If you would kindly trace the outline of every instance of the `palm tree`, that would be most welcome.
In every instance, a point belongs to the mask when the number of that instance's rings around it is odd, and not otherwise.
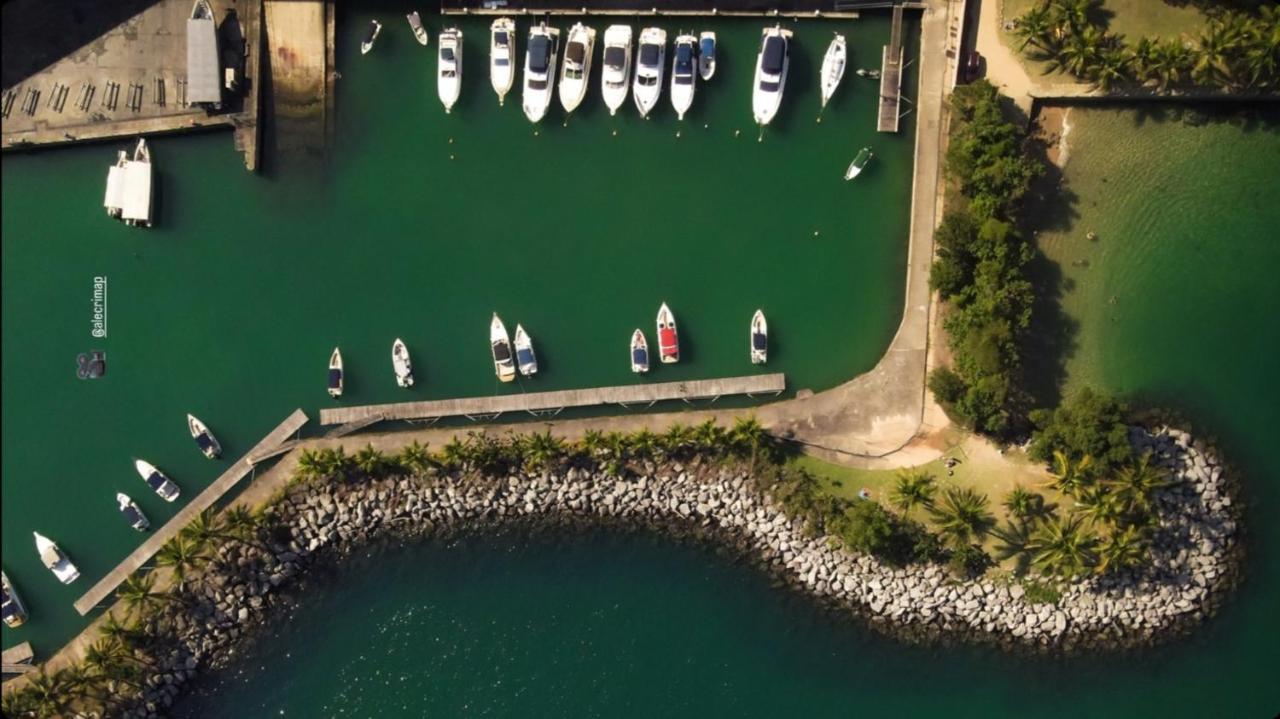
[[[33,696],[30,690],[25,689],[6,692],[0,700],[0,714],[6,717],[22,717],[33,716],[36,710],[34,704]]]
[[[665,452],[673,456],[683,455],[688,449],[693,440],[694,434],[692,428],[677,422],[669,426],[661,435],[659,441]]]
[[[369,442],[365,447],[357,451],[352,458],[356,467],[367,476],[374,477],[379,476],[385,468],[387,463],[386,457],[382,451],[373,447]]]
[[[345,474],[351,465],[350,458],[346,456],[345,449],[341,446],[333,448],[325,448],[320,451],[320,460],[323,476],[331,478],[341,474]]]
[[[891,501],[893,505],[901,510],[904,517],[909,516],[912,510],[917,506],[931,507],[936,490],[935,480],[927,471],[919,469],[915,470],[902,469],[897,473],[894,488],[891,494]]]
[[[211,508],[207,508],[201,512],[186,526],[180,531],[179,536],[185,537],[195,545],[205,547],[210,546],[228,537],[226,530],[224,518]]]
[[[1008,493],[1002,503],[1010,515],[1024,522],[1043,515],[1045,508],[1043,496],[1018,485]]]
[[[1106,43],[1105,34],[1094,26],[1089,26],[1081,32],[1071,35],[1050,64],[1049,70],[1062,69],[1077,77],[1086,77],[1092,68],[1096,67],[1101,61],[1103,49]]]
[[[1095,570],[1099,573],[1135,568],[1144,564],[1149,558],[1149,543],[1145,530],[1135,525],[1131,525],[1112,533],[1102,545],[1098,553],[1099,560]]]
[[[142,574],[136,573],[129,576],[121,585],[117,592],[117,598],[123,601],[128,612],[139,617],[147,615],[164,604],[164,602],[171,599],[166,593],[155,591],[155,575],[150,573]]]
[[[1169,485],[1168,475],[1165,470],[1150,463],[1150,452],[1118,470],[1108,483],[1125,514],[1146,514],[1150,509],[1151,495],[1155,490]]]
[[[765,429],[753,415],[738,418],[729,432],[730,443],[734,450],[741,454],[749,453],[753,456],[766,441],[768,435]]]
[[[997,558],[1002,561],[1010,558],[1016,557],[1015,573],[1019,575],[1025,574],[1031,562],[1032,558],[1028,547],[1031,541],[1032,529],[1033,525],[1025,521],[1009,521],[1002,527],[992,529],[992,533],[999,540],[995,547],[995,553]]]
[[[1169,39],[1159,44],[1156,48],[1154,54],[1150,59],[1145,71],[1148,77],[1157,81],[1159,90],[1163,92],[1167,89],[1169,85],[1181,83],[1194,62],[1194,56],[1191,50],[1176,39]]]
[[[694,435],[698,448],[704,451],[712,451],[718,449],[719,445],[723,438],[724,430],[716,424],[715,418],[711,418],[699,424],[694,427]]]
[[[457,468],[462,467],[466,460],[468,455],[466,446],[455,436],[442,448],[441,461],[443,465],[449,468]]]
[[[1126,81],[1130,75],[1130,55],[1121,45],[1106,49],[1101,53],[1097,62],[1090,70],[1090,75],[1101,90],[1108,91],[1116,84]]]
[[[300,479],[307,480],[319,478],[324,475],[324,466],[320,456],[317,452],[309,449],[304,449],[299,453],[294,472],[295,476]]]
[[[590,459],[594,459],[605,446],[604,434],[597,430],[593,429],[587,429],[580,441],[579,446],[583,454]]]
[[[59,669],[50,674],[42,668],[28,679],[27,687],[31,695],[31,705],[37,717],[53,717],[70,715],[72,711],[79,694],[72,682],[72,678],[65,669]]]
[[[135,625],[123,623],[114,613],[108,613],[99,629],[103,637],[116,642],[127,648],[133,647],[139,638],[139,631]]]
[[[209,558],[206,546],[196,541],[191,536],[185,536],[181,533],[164,545],[155,556],[157,566],[170,568],[178,581],[180,590],[184,588],[189,573],[197,570],[208,562]]]
[[[431,465],[431,455],[426,446],[415,440],[412,443],[403,447],[397,457],[398,463],[407,470],[416,475],[424,473]]]
[[[534,433],[528,436],[524,449],[526,470],[533,472],[552,465],[560,458],[564,451],[564,441],[548,431],[541,433]]]
[[[1036,47],[1047,53],[1052,51],[1053,43],[1052,39],[1053,25],[1051,13],[1046,6],[1041,5],[1033,8],[1018,18],[1015,34],[1021,41],[1017,49],[1021,52],[1029,45]]]
[[[1077,461],[1072,461],[1068,455],[1062,451],[1055,449],[1053,453],[1053,459],[1051,471],[1055,478],[1050,482],[1050,486],[1072,497],[1091,482],[1091,470],[1093,461],[1091,455],[1086,455]]]
[[[226,536],[230,539],[252,546],[263,547],[260,543],[256,541],[256,536],[259,525],[259,520],[252,511],[242,504],[236,504],[223,511],[223,525]]]
[[[1215,19],[1201,36],[1199,44],[1199,53],[1192,69],[1192,78],[1202,84],[1229,83],[1233,82],[1232,71],[1232,58],[1240,46],[1242,38],[1238,30],[1232,25],[1226,23],[1219,19]]]
[[[1091,23],[1091,18],[1097,7],[1101,4],[1101,0],[1053,0],[1051,5],[1053,13],[1064,23],[1077,33],[1082,29],[1094,27]]]
[[[957,547],[970,545],[985,536],[995,523],[995,519],[988,508],[988,498],[970,488],[960,488],[952,486],[946,488],[942,495],[941,501],[929,509],[935,523],[939,525],[939,534]]]
[[[1115,493],[1104,487],[1095,487],[1081,492],[1075,512],[1092,526],[1096,528],[1115,524],[1126,513],[1123,505],[1118,499]]]
[[[1027,546],[1032,556],[1032,564],[1046,573],[1069,577],[1079,575],[1094,563],[1094,548],[1097,540],[1084,526],[1084,519],[1076,514],[1065,518],[1046,521],[1033,533]]]
[[[647,428],[642,428],[632,434],[629,438],[628,443],[630,448],[635,455],[641,457],[650,457],[658,444],[658,436]]]

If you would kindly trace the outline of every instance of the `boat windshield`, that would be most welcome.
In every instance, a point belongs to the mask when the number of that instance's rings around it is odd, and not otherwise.
[[[213,446],[213,442],[207,433],[202,433],[195,438],[195,440],[201,451],[211,449]]]
[[[510,65],[510,60],[506,57],[494,57],[494,66],[505,67]]]
[[[783,65],[786,52],[786,43],[784,39],[778,36],[771,36],[766,38],[762,52],[762,58],[761,67],[762,71],[772,75],[780,75],[783,70]]]
[[[124,515],[130,523],[135,524],[139,523],[143,516],[131,505],[125,505],[121,510]]]
[[[448,47],[442,47],[440,53],[441,59],[447,62],[453,62],[455,58],[454,52],[452,48]]]
[[[606,47],[604,52],[603,59],[606,66],[620,68],[625,64],[625,51],[623,48],[614,46],[615,47]]]
[[[165,482],[165,479],[157,472],[153,472],[145,480],[149,487],[155,490],[159,490]]]
[[[521,349],[517,351],[517,359],[521,365],[530,365],[534,363],[534,356],[532,351],[528,349]]]
[[[761,333],[752,333],[752,345],[755,350],[765,350],[767,347],[767,336]]]
[[[328,387],[335,389],[341,384],[342,376],[341,370],[335,369],[330,369],[328,376]]]
[[[715,50],[715,41],[710,38],[701,39],[700,48],[700,54],[709,58],[714,58]]]
[[[549,65],[550,43],[547,37],[540,35],[535,35],[530,41],[528,52],[528,58],[527,67],[532,72],[541,74],[546,73]]]
[[[499,341],[492,343],[493,354],[496,361],[501,362],[509,361],[511,357],[510,349],[506,342]]]
[[[657,67],[659,60],[659,45],[647,43],[640,46],[639,57],[639,63],[644,66],[649,67]]]
[[[769,93],[777,92],[780,86],[780,82],[774,82],[766,80],[762,80],[760,84],[760,89]]]
[[[508,34],[504,31],[499,31],[494,34],[494,41],[495,45],[501,46],[505,46],[509,44]]]
[[[529,87],[534,90],[544,90],[547,88],[548,84],[547,80],[543,79],[531,79],[529,82]]]
[[[569,44],[566,49],[565,58],[566,62],[581,65],[585,57],[585,44],[578,42],[574,42]]]

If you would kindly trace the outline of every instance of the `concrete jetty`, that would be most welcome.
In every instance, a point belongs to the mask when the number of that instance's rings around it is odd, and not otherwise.
[[[904,58],[904,51],[901,40],[903,16],[903,5],[894,5],[892,13],[891,43],[883,48],[882,53],[877,131],[895,133],[899,130],[902,73]]]
[[[711,399],[733,395],[780,394],[785,388],[785,376],[780,373],[677,382],[654,383],[456,399],[321,409],[320,420],[322,425],[343,425],[385,420],[436,420],[449,417],[494,418],[505,413],[522,411],[534,414],[555,414],[566,408],[608,405],[651,405],[659,401]]]
[[[210,507],[252,471],[258,459],[283,444],[308,421],[307,415],[299,408],[288,417],[204,490],[183,507],[167,522],[74,603],[78,614],[85,615],[99,605],[128,577],[144,565],[170,540],[202,512]]]

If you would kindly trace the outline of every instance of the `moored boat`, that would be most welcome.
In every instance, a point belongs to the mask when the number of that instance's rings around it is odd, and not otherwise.
[[[702,80],[706,81],[711,79],[714,75],[716,70],[716,58],[717,40],[716,33],[711,31],[704,31],[700,34],[699,43],[699,72]]]
[[[70,584],[80,576],[77,568],[55,542],[37,532],[33,532],[38,553],[43,564],[64,584]]]
[[[336,399],[341,397],[344,387],[344,374],[343,361],[339,348],[335,347],[331,356],[328,367],[327,390],[330,396]]]
[[[859,152],[846,170],[845,177],[846,180],[851,180],[855,178],[859,175],[874,156],[870,148],[864,147]]]
[[[133,528],[139,531],[145,531],[149,528],[150,524],[148,519],[137,504],[127,495],[119,492],[116,496],[118,504],[118,508],[121,513]]]
[[[753,90],[753,115],[756,123],[762,126],[769,124],[777,113],[785,88],[789,66],[789,44],[793,33],[776,26],[762,31],[762,40],[756,63]]]
[[[625,25],[613,25],[606,29],[603,40],[604,44],[602,60],[601,86],[602,96],[611,116],[615,114],[627,97],[630,80],[632,57],[632,27]]]
[[[201,421],[193,415],[189,414],[187,416],[189,431],[202,453],[209,459],[215,459],[220,456],[222,449],[217,439]]]
[[[559,29],[547,27],[544,23],[530,29],[529,41],[526,51],[522,97],[523,110],[530,121],[536,123],[541,121],[545,115],[550,104],[553,79],[555,75],[558,51]]]
[[[696,60],[697,39],[692,35],[684,34],[676,37],[673,55],[670,93],[673,107],[676,111],[678,119],[682,120],[692,104],[695,94],[697,77]]]
[[[515,70],[515,23],[511,18],[497,18],[491,25],[490,42],[490,76],[491,84],[498,97],[500,106],[504,104],[505,98],[513,86]]]
[[[398,386],[403,387],[411,387],[414,382],[410,355],[406,345],[399,337],[393,342],[392,353],[393,368]]]
[[[590,75],[596,32],[593,28],[588,27],[579,22],[570,29],[566,44],[559,85],[559,96],[561,104],[567,113],[571,113],[580,105],[586,94]]]
[[[0,588],[2,588],[3,597],[2,610],[4,623],[11,628],[17,628],[23,625],[28,617],[27,611],[18,594],[5,573],[0,570]]]
[[[497,377],[503,382],[509,382],[513,380],[516,374],[516,370],[513,359],[509,337],[504,325],[498,315],[494,313],[491,320],[490,333],[489,337],[492,357]]]
[[[163,499],[170,502],[175,501],[180,493],[178,486],[164,474],[153,465],[145,460],[135,459],[135,468],[144,481]]]
[[[752,364],[763,364],[767,362],[768,342],[768,330],[766,320],[762,310],[757,309],[752,318],[750,328],[750,355]]]
[[[666,303],[664,302],[659,309],[656,320],[656,325],[661,362],[669,364],[679,362],[679,346],[677,325],[673,314]]]
[[[381,22],[373,18],[370,23],[361,44],[361,54],[368,54],[373,48],[377,38],[382,28]]]
[[[439,97],[448,114],[459,98],[462,79],[463,65],[463,40],[462,31],[457,28],[448,28],[439,35],[437,81]]]
[[[117,219],[121,217],[125,194],[126,180],[126,169],[129,161],[127,151],[123,150],[118,150],[116,163],[109,167],[104,203],[107,215]]]
[[[632,334],[630,345],[631,371],[638,374],[647,373],[649,370],[649,357],[646,337],[642,331],[638,327]]]
[[[421,45],[426,46],[429,44],[429,36],[421,21],[420,15],[416,10],[406,15],[409,24],[413,32],[416,39]]]
[[[664,73],[666,33],[662,28],[650,27],[641,31],[636,61],[636,70],[632,90],[633,99],[642,117],[647,117],[659,99]]]
[[[846,69],[847,57],[847,45],[844,35],[836,33],[825,54],[821,67],[821,105],[824,109],[840,83]]]
[[[144,138],[139,138],[135,148],[132,160],[127,163],[124,169],[124,191],[120,217],[127,225],[141,227],[152,227],[153,174],[149,148]]]
[[[517,324],[514,340],[516,363],[520,374],[524,376],[531,376],[537,373],[538,369],[537,361],[531,338],[526,332],[521,324]]]

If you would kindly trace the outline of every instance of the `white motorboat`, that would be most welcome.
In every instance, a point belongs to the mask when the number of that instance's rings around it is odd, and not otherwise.
[[[656,320],[656,325],[660,354],[661,363],[669,364],[678,362],[679,356],[678,330],[674,316],[665,301],[659,309]]]
[[[651,27],[641,31],[637,53],[635,74],[632,91],[634,101],[642,117],[646,117],[656,104],[660,95],[664,72],[666,33],[664,29]]]
[[[762,126],[768,124],[776,115],[784,92],[789,66],[789,44],[793,33],[776,26],[762,31],[762,41],[756,64],[753,89],[753,113],[755,121]]]
[[[536,123],[543,119],[550,104],[552,92],[552,83],[555,76],[558,51],[559,29],[547,27],[544,23],[530,29],[529,41],[526,52],[522,98],[523,110],[530,121]]]
[[[601,77],[601,89],[604,102],[614,116],[626,99],[631,78],[632,46],[632,28],[626,25],[614,25],[607,28],[604,35],[603,62]]]
[[[463,67],[463,32],[457,28],[448,28],[439,35],[437,83],[439,97],[447,113],[451,112],[460,95]]]
[[[122,204],[120,210],[120,217],[126,225],[140,227],[152,227],[153,174],[149,148],[144,138],[139,138],[134,151],[133,159],[127,162],[124,168]]]
[[[536,374],[538,370],[537,361],[531,339],[524,329],[521,324],[517,324],[514,340],[516,364],[520,374],[527,377]]]
[[[63,584],[70,584],[80,576],[77,568],[55,542],[37,532],[33,532],[37,549],[42,562]]]
[[[516,370],[513,359],[509,337],[504,325],[498,315],[494,313],[491,321],[490,332],[490,340],[491,352],[497,377],[503,382],[510,382],[515,378]]]
[[[847,46],[845,37],[841,33],[836,33],[825,54],[821,67],[821,105],[824,109],[840,83],[845,72],[847,61]]]
[[[696,65],[697,38],[692,35],[684,34],[676,38],[674,47],[670,93],[673,107],[676,111],[679,120],[681,120],[689,109],[694,99],[698,75]]]
[[[378,20],[374,19],[370,23],[361,44],[361,54],[368,54],[373,48],[377,38],[380,33],[382,26]]]
[[[129,160],[126,150],[118,150],[116,163],[109,167],[104,203],[107,215],[117,219],[121,218],[124,201],[126,182],[126,173]]]
[[[700,34],[699,43],[699,70],[702,80],[707,81],[714,76],[716,69],[716,58],[717,40],[716,33],[711,31],[705,31]]]
[[[490,53],[490,76],[491,84],[499,99],[500,106],[504,104],[505,98],[513,86],[515,71],[515,24],[512,19],[503,17],[496,20],[491,24]]]
[[[762,310],[757,309],[752,318],[750,329],[750,355],[752,364],[763,364],[767,362],[768,340],[768,330],[766,320]]]
[[[343,361],[339,348],[335,347],[332,354],[329,362],[327,384],[327,390],[330,396],[336,399],[341,397],[344,387],[344,376]]]
[[[2,588],[3,598],[2,610],[4,623],[11,628],[17,628],[23,625],[28,617],[27,611],[15,589],[8,579],[6,574],[0,571],[0,588]]]
[[[590,75],[596,35],[597,31],[578,22],[570,29],[565,49],[559,84],[559,96],[561,104],[567,113],[571,113],[580,105],[586,94]]]
[[[145,531],[149,528],[150,524],[148,519],[137,504],[127,495],[123,493],[117,493],[118,508],[121,513],[133,528],[139,531]]]
[[[217,439],[201,421],[193,415],[189,414],[187,416],[189,431],[202,453],[209,459],[216,459],[221,455],[222,449]]]
[[[642,331],[637,328],[633,333],[630,344],[631,369],[633,373],[641,374],[649,372],[649,357],[646,337]]]
[[[870,148],[864,147],[859,152],[846,170],[845,177],[846,180],[851,180],[855,178],[859,175],[874,156]]]
[[[414,381],[410,356],[407,347],[399,337],[393,342],[392,353],[393,368],[398,386],[407,388],[413,385]]]
[[[145,460],[135,459],[135,467],[138,473],[146,483],[150,487],[163,499],[170,502],[176,501],[180,493],[178,486],[170,479],[153,465]]]
[[[417,11],[413,11],[406,16],[409,24],[413,32],[416,39],[421,45],[426,46],[429,44],[429,36],[421,21],[420,15]]]

